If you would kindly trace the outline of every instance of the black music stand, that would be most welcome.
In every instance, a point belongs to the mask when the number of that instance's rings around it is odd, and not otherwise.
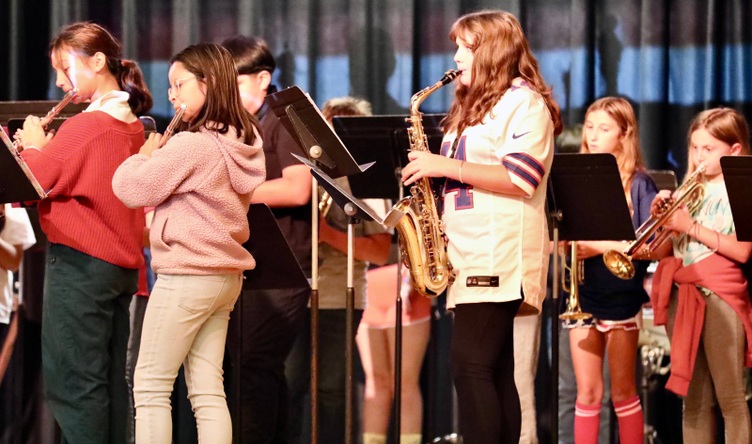
[[[361,173],[372,165],[358,165],[329,125],[312,99],[295,85],[267,96],[266,100],[282,124],[297,143],[304,157],[322,168],[328,176],[339,177]],[[318,199],[312,199],[312,267],[311,277],[312,281],[310,302],[311,322],[311,443],[316,444],[318,437],[318,358],[319,305],[318,284]],[[317,196],[318,192],[316,181],[312,179],[312,196]],[[293,154],[297,159],[302,158]]]
[[[2,173],[0,176],[0,204],[22,202],[39,200],[46,197],[46,193],[33,175],[24,161],[20,156],[4,129],[0,126],[0,138],[4,146],[0,146],[0,170]]]
[[[549,214],[549,233],[554,243],[552,293],[553,299],[550,322],[551,333],[552,375],[551,437],[553,443],[558,442],[558,422],[559,324],[558,311],[559,275],[558,244],[560,240],[578,241],[583,240],[635,240],[635,234],[615,158],[612,154],[555,154],[553,160],[549,180],[547,199]]]
[[[734,221],[738,241],[752,241],[752,199],[750,199],[748,190],[752,187],[752,156],[725,156],[720,159],[721,166]]]
[[[252,254],[256,261],[256,268],[244,271],[243,290],[262,290],[296,288],[309,288],[309,284],[307,279],[283,235],[270,208],[265,204],[251,204],[247,216],[250,229],[250,239],[242,246]],[[243,349],[242,344],[243,291],[240,296],[237,301],[234,316],[237,320],[236,362],[233,363],[233,371],[232,380],[234,384],[235,402],[233,407],[236,417],[233,423],[233,436],[242,437],[241,366]]]
[[[400,189],[401,179],[401,168],[408,163],[407,154],[410,148],[407,130],[406,115],[391,115],[389,116],[357,116],[337,117],[333,118],[333,127],[346,147],[347,145],[358,164],[373,163],[373,166],[361,174],[351,177],[350,182],[352,194],[359,198],[386,198],[394,200],[401,198],[403,194]],[[424,131],[427,137],[430,151],[438,155],[443,135],[440,125],[443,115],[422,115]],[[388,176],[396,177],[396,181],[387,179],[385,184],[387,193],[380,187],[374,187],[375,183],[380,185]]]
[[[326,173],[311,162],[299,156],[293,155],[312,169],[311,173],[319,183],[348,217],[347,236],[347,279],[346,302],[346,341],[345,354],[347,358],[345,372],[346,376],[345,395],[345,443],[351,443],[353,438],[353,414],[352,409],[354,397],[353,387],[355,334],[353,326],[354,316],[354,299],[355,293],[353,281],[353,249],[354,225],[360,221],[375,221],[383,225],[383,221],[380,216],[376,215],[370,208],[343,189],[330,177]]]
[[[378,198],[396,201],[401,200],[405,193],[405,187],[401,186],[401,170],[408,162],[407,154],[410,149],[408,131],[407,115],[389,115],[385,116],[343,116],[333,118],[333,125],[342,142],[351,150],[353,156],[358,163],[373,163],[373,166],[363,173],[348,178],[353,195],[359,198]],[[402,320],[401,273],[402,262],[401,257],[398,261],[397,292],[395,299],[395,358],[393,407],[394,413],[394,428],[397,440],[399,440],[401,417]],[[423,128],[427,138],[430,151],[437,155],[440,151],[443,134],[440,123],[444,115],[430,114],[422,116]]]
[[[363,172],[372,165],[358,165],[337,135],[329,125],[314,102],[297,85],[267,96],[266,100],[283,125],[298,143],[304,156],[317,164],[326,174],[333,178],[358,174]]]

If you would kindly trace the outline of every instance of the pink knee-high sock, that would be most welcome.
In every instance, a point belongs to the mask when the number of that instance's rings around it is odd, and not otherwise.
[[[574,435],[576,444],[597,444],[600,424],[600,414],[601,404],[591,405],[586,405],[576,402],[574,426]]]
[[[643,414],[639,398],[636,394],[634,397],[618,402],[613,403],[618,422],[620,439],[621,444],[638,444],[643,443],[644,433]]]

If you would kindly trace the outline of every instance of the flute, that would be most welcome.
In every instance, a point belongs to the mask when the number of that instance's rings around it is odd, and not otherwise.
[[[173,118],[168,125],[160,141],[160,148],[165,145],[168,140],[173,134],[176,126],[181,122],[181,118],[187,107],[186,103],[182,103],[179,108],[176,112]]]
[[[63,97],[39,122],[44,130],[53,120],[78,93],[78,88],[73,88],[66,93]],[[23,149],[23,147],[20,139],[15,139],[13,142],[13,146],[19,151]]]

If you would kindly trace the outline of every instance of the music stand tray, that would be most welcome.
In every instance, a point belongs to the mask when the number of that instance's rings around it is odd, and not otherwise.
[[[388,198],[395,201],[400,198],[401,168],[408,163],[407,154],[410,148],[406,115],[387,115],[385,116],[358,116],[336,117],[332,120],[334,128],[341,140],[350,150],[355,161],[361,164],[373,163],[373,166],[363,173],[349,177],[352,194],[359,198]],[[443,134],[440,123],[444,116],[439,114],[422,115],[423,128],[427,138],[430,151],[437,155],[440,151]],[[385,182],[384,178],[395,178]]]
[[[723,156],[720,161],[736,231],[736,236],[739,241],[752,241],[752,200],[749,196],[749,190],[752,185],[752,156]]]
[[[11,203],[40,200],[45,198],[47,194],[33,175],[23,159],[21,158],[8,135],[2,127],[0,127],[0,138],[4,147],[0,147],[0,169],[3,173],[0,176],[0,203]]]
[[[269,207],[265,204],[252,204],[249,209],[248,218],[250,229],[250,239],[243,245],[256,259],[256,268],[244,271],[244,279],[243,290],[249,290],[300,288],[311,288],[307,279],[283,235]]]
[[[328,175],[334,178],[362,173],[371,165],[358,165],[337,135],[329,125],[314,102],[297,85],[267,96],[266,100],[279,120],[296,141],[303,155],[307,158],[317,162],[323,171]]]
[[[561,219],[549,224],[549,230],[558,227],[560,240],[634,240],[636,236],[623,190],[615,156],[605,154],[558,154],[554,155],[550,176],[550,186],[548,192],[549,209],[560,213]]]

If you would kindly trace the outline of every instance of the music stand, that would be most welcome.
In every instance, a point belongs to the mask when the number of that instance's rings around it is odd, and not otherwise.
[[[387,115],[385,116],[342,116],[333,118],[333,125],[342,142],[351,150],[353,156],[358,163],[373,163],[373,166],[363,173],[348,178],[353,195],[360,199],[369,198],[391,199],[396,202],[402,199],[405,193],[405,187],[401,186],[401,169],[409,162],[407,154],[410,149],[408,132],[407,115]],[[394,411],[394,429],[399,441],[401,414],[402,325],[401,269],[402,260],[398,261],[397,284],[397,293],[395,299],[395,358],[393,407]],[[440,123],[444,116],[440,114],[422,115],[423,126],[428,142],[428,149],[436,155],[440,152],[443,133]],[[393,225],[391,220],[385,224]]]
[[[752,241],[752,199],[749,198],[749,190],[752,185],[752,156],[723,156],[720,161],[736,231],[736,236],[739,241]]]
[[[329,125],[312,99],[295,85],[267,96],[266,101],[282,124],[297,143],[304,157],[320,166],[329,176],[336,177],[361,173],[372,165],[358,165]],[[310,300],[311,324],[311,443],[316,444],[318,436],[318,356],[319,305],[318,284],[318,199],[312,199],[312,240],[311,295]],[[311,179],[312,196],[317,196],[318,192],[316,180]]]
[[[373,166],[366,171],[350,178],[350,185],[353,195],[359,198],[377,198],[397,200],[402,197],[401,182],[401,168],[408,163],[407,154],[410,148],[406,119],[407,115],[392,115],[388,116],[359,116],[335,117],[332,123],[343,144],[348,147],[356,161],[362,164],[373,162]],[[443,134],[440,123],[444,115],[422,115],[424,131],[427,137],[430,151],[439,154]],[[386,192],[380,187],[385,179]],[[389,180],[389,176],[396,177],[396,180]]]
[[[262,290],[296,288],[310,288],[309,283],[279,227],[273,214],[267,204],[251,204],[247,215],[250,231],[249,240],[242,246],[252,254],[256,261],[256,268],[244,271],[243,290]],[[243,291],[236,304],[234,315],[237,320],[236,362],[232,380],[235,385],[235,404],[232,408],[236,415],[236,419],[233,423],[233,436],[242,437],[241,366],[243,349],[242,344]]]
[[[552,377],[551,436],[553,444],[558,441],[558,362],[559,356],[558,305],[559,279],[558,244],[560,240],[576,241],[585,240],[635,240],[635,234],[615,158],[612,154],[556,154],[553,159],[549,180],[547,199],[549,214],[549,232],[554,244],[552,290],[552,306],[550,324],[551,329]]]
[[[0,176],[0,204],[33,201],[45,198],[47,195],[17,151],[5,130],[0,126],[0,138],[4,147],[0,147],[0,169],[3,173]]]
[[[311,173],[318,182],[348,217],[347,236],[347,278],[346,301],[346,330],[345,334],[346,342],[345,351],[346,361],[345,376],[346,374],[345,389],[345,443],[351,443],[353,436],[353,414],[352,410],[354,397],[353,387],[355,332],[353,328],[354,314],[354,301],[353,262],[354,258],[353,249],[354,225],[360,221],[375,221],[383,225],[384,221],[365,204],[343,189],[321,169],[308,160],[293,154],[297,158],[311,169]]]
[[[282,124],[295,139],[305,157],[313,161],[328,175],[333,178],[358,174],[368,169],[371,165],[358,165],[354,160],[337,135],[329,125],[314,102],[298,86],[293,86],[267,96],[266,100]]]

